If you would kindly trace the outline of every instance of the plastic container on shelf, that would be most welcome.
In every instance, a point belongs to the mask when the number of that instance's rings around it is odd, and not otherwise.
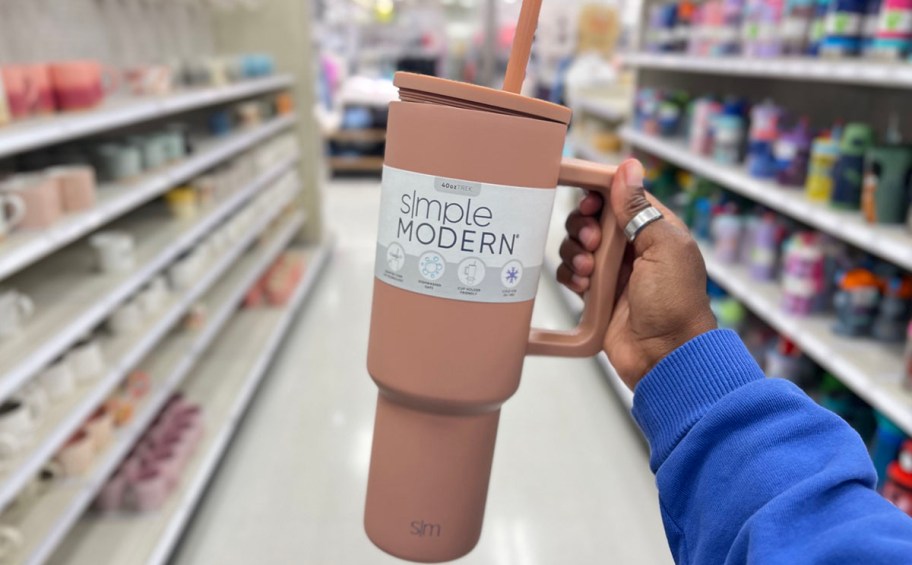
[[[805,187],[806,195],[808,199],[815,202],[826,203],[830,201],[833,189],[833,169],[839,156],[839,134],[835,130],[832,134],[828,132],[816,138],[812,145]]]
[[[771,212],[765,212],[753,227],[750,255],[750,274],[755,280],[766,281],[772,280],[776,277],[779,255],[779,246],[783,230],[775,214]]]
[[[782,132],[774,145],[774,155],[776,162],[777,173],[776,174],[777,182],[786,186],[803,186],[806,181],[811,149],[811,136],[806,118],[802,119],[794,128]]]
[[[773,146],[778,137],[779,121],[783,112],[780,108],[769,101],[755,105],[751,110],[751,123],[747,153],[747,167],[750,175],[759,178],[774,178],[776,174],[776,163],[773,151]]]
[[[865,159],[862,198],[862,210],[865,218],[869,223],[892,224],[903,224],[906,220],[906,209],[909,196],[909,183],[912,176],[912,145],[885,145],[872,147],[866,151]]]
[[[833,190],[830,203],[835,207],[847,209],[859,209],[861,202],[861,197],[864,169],[864,155],[873,142],[873,130],[868,124],[856,122],[847,124],[840,140],[840,154],[833,168]]]
[[[712,119],[712,134],[713,160],[724,165],[735,165],[741,161],[745,135],[744,117],[734,114],[721,113]]]
[[[906,514],[912,516],[912,441],[906,441],[901,445],[901,450],[896,460],[888,464],[887,471],[887,478],[883,487],[883,496]]]
[[[806,316],[816,311],[820,304],[820,295],[825,292],[826,282],[825,253],[818,233],[806,231],[796,233],[785,242],[783,253],[783,273],[782,277],[783,309],[792,315]]]
[[[825,35],[820,45],[819,55],[824,57],[839,58],[857,55],[861,51],[863,22],[866,14],[867,0],[831,0],[828,7],[825,23]]]
[[[782,53],[790,55],[799,55],[805,52],[809,38],[810,28],[814,15],[814,0],[786,0],[780,31]]]
[[[868,51],[871,56],[894,60],[900,60],[908,56],[912,48],[912,0],[883,0],[881,7],[874,38]]]
[[[877,317],[874,322],[871,334],[880,341],[890,343],[901,343],[905,340],[907,331],[907,323],[912,313],[912,277],[899,275],[895,275],[886,279],[883,283],[883,290]]]
[[[903,373],[903,385],[908,390],[912,389],[912,319],[907,326],[906,345],[904,354]]]
[[[873,53],[876,38],[880,23],[882,8],[882,0],[867,0],[865,14],[862,21],[861,44],[860,50],[862,54],[868,55]]]
[[[703,97],[694,101],[691,106],[691,113],[689,137],[689,145],[690,151],[699,155],[707,155],[711,154],[713,148],[712,125],[713,120],[722,110],[722,106],[719,101],[709,97]]]
[[[876,430],[870,449],[870,453],[878,476],[878,488],[882,488],[887,478],[887,469],[890,463],[895,460],[904,442],[908,439],[904,432],[880,412],[875,412]]]
[[[829,3],[829,0],[814,0],[814,11],[808,31],[807,43],[805,49],[805,53],[812,56],[818,55],[820,50],[821,45],[826,35],[826,22]]]
[[[866,336],[870,334],[879,308],[881,282],[873,272],[862,268],[857,268],[841,274],[838,278],[838,290],[834,298],[834,305],[837,317],[836,324],[833,329],[838,334],[854,337]]]
[[[724,263],[736,263],[738,260],[744,228],[744,220],[733,207],[726,207],[716,213],[712,220],[711,231],[714,247],[714,253],[717,259]]]

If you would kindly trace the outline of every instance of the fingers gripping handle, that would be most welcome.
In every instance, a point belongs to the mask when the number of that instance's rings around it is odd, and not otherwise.
[[[589,289],[584,298],[585,304],[579,324],[575,329],[567,331],[555,331],[532,328],[527,353],[531,355],[542,355],[572,357],[583,357],[594,356],[602,349],[613,309],[618,275],[626,243],[623,235],[610,208],[609,195],[611,184],[617,168],[573,159],[563,161],[558,184],[574,186],[599,192],[603,195],[605,203],[600,222],[602,234],[601,242],[595,253],[595,265]]]

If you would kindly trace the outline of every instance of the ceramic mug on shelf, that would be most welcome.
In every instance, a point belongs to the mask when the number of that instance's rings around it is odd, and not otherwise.
[[[95,456],[94,443],[86,430],[80,430],[66,443],[56,455],[56,459],[63,469],[66,476],[78,476],[84,474],[90,467]]]
[[[77,382],[91,382],[103,376],[106,366],[103,354],[98,340],[90,338],[74,346],[68,353],[66,357],[66,362],[71,369],[74,377]]]
[[[112,313],[107,321],[107,327],[111,333],[117,336],[129,335],[139,330],[142,325],[143,318],[142,313],[138,305],[135,301],[131,300],[123,304]]]
[[[143,158],[142,149],[133,145],[107,142],[94,147],[94,160],[100,179],[105,182],[111,182],[127,180],[137,177],[143,173]]]
[[[71,165],[50,168],[46,172],[47,176],[56,180],[61,199],[63,209],[67,212],[77,212],[94,208],[96,201],[96,181],[94,168],[87,166]]]
[[[20,530],[12,526],[0,524],[0,563],[14,563],[25,542],[25,538]]]
[[[127,271],[135,268],[135,248],[133,236],[125,232],[115,231],[97,232],[89,238],[89,242],[96,254],[96,263],[98,270],[104,273],[114,273]]]
[[[24,217],[26,212],[25,204],[22,198],[18,195],[11,193],[0,193],[0,242],[2,242],[6,235],[12,232],[14,228],[20,224]]]
[[[173,162],[181,159],[185,157],[187,152],[186,145],[186,139],[181,131],[168,129],[156,135],[162,147],[165,157],[166,162]]]
[[[114,437],[114,421],[113,414],[105,408],[101,407],[95,412],[86,423],[84,428],[90,438],[96,453],[101,453],[109,446]]]
[[[126,79],[132,94],[136,95],[159,96],[170,93],[173,87],[174,73],[172,69],[169,65],[146,65],[132,68],[126,71]]]
[[[14,290],[0,291],[0,340],[11,338],[19,333],[27,320],[34,314],[34,304],[31,299],[27,296]]]
[[[0,404],[0,464],[5,463],[31,441],[35,430],[38,424],[35,413],[23,399],[11,398]]]
[[[0,73],[3,83],[9,115],[13,119],[20,119],[30,116],[32,107],[36,104],[38,94],[35,85],[30,84],[26,65],[5,65],[0,68]]]
[[[189,220],[196,217],[198,210],[196,190],[192,187],[188,186],[181,186],[173,189],[167,192],[164,197],[169,209],[174,217],[180,220]]]
[[[171,284],[175,289],[184,290],[190,287],[194,281],[198,270],[197,265],[189,255],[173,264],[168,270],[168,274]]]
[[[168,160],[167,148],[160,137],[156,135],[144,135],[142,136],[132,136],[127,139],[128,143],[140,151],[142,158],[142,165],[144,170],[148,171],[157,169],[163,166]]]
[[[127,478],[121,470],[113,474],[106,482],[99,493],[94,505],[96,509],[102,512],[110,512],[118,510],[122,507],[124,495],[127,487]]]
[[[168,480],[163,470],[153,466],[144,468],[137,477],[130,483],[128,490],[132,508],[141,512],[157,510],[162,506],[169,493]]]
[[[15,400],[19,400],[24,403],[27,408],[32,421],[37,425],[42,422],[50,405],[50,400],[48,392],[36,382],[31,381],[22,386],[22,388],[11,397]]]
[[[30,110],[32,115],[45,115],[54,113],[57,108],[56,99],[54,91],[50,65],[43,63],[35,63],[27,65],[25,70],[28,81],[35,93],[35,97],[32,106]]]
[[[38,375],[38,382],[44,389],[52,402],[58,402],[68,397],[76,391],[76,378],[67,358],[59,358]]]
[[[36,230],[45,229],[53,225],[63,215],[63,206],[57,180],[46,175],[38,173],[29,173],[16,175],[0,184],[0,194],[9,194],[17,196],[21,199],[24,205],[24,212],[18,225],[23,229]]]
[[[120,82],[116,72],[96,61],[90,60],[76,60],[51,63],[49,67],[50,77],[58,108],[62,110],[79,110],[93,108],[102,102],[107,94],[117,89]]]

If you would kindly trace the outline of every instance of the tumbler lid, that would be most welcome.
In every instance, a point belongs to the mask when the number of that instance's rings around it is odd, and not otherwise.
[[[569,124],[573,112],[567,107],[513,93],[472,84],[412,73],[396,72],[393,84],[400,89],[400,98],[405,101],[427,102],[480,110],[517,115]]]

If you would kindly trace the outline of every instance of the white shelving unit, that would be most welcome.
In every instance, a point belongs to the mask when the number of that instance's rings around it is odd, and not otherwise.
[[[6,397],[106,318],[122,301],[135,292],[182,253],[190,248],[202,237],[241,207],[261,189],[273,183],[290,170],[299,158],[295,155],[277,164],[261,174],[248,185],[212,207],[194,221],[186,222],[174,220],[163,222],[157,217],[142,216],[130,219],[123,227],[133,233],[137,244],[136,254],[138,266],[126,274],[102,275],[93,273],[85,261],[90,256],[80,249],[67,249],[57,256],[53,264],[41,264],[6,282],[9,286],[26,289],[36,304],[36,315],[19,335],[3,343],[4,354],[0,362],[0,398]],[[60,276],[64,272],[71,276]]]
[[[49,229],[37,232],[16,232],[0,244],[0,280],[22,269],[91,232],[99,227],[161,195],[169,189],[247,150],[266,139],[293,126],[297,116],[291,114],[275,118],[264,124],[234,133],[226,138],[203,143],[192,156],[171,166],[145,175],[137,180],[124,183],[112,183],[99,185],[97,205],[91,210],[69,215]]]
[[[241,257],[243,251],[274,219],[281,209],[276,208],[274,213],[264,217],[237,249],[225,255],[216,267],[190,292],[193,296],[187,307],[208,292],[202,299],[213,308],[207,328],[199,333],[183,332],[173,334],[147,353],[152,355],[140,365],[149,372],[153,382],[152,390],[143,404],[139,406],[132,422],[118,431],[116,441],[97,461],[93,469],[84,477],[55,486],[35,503],[19,526],[26,540],[26,546],[22,555],[24,563],[37,565],[47,560],[93,500],[107,478],[133,446],[162,406],[183,381],[234,312],[247,290],[285,248],[294,236],[304,219],[300,212],[283,221],[281,227],[261,246]]]
[[[118,338],[109,338],[102,343],[103,352],[108,362],[108,370],[100,379],[83,387],[62,405],[52,407],[36,434],[36,440],[29,450],[10,462],[9,469],[0,479],[0,508],[10,502],[22,487],[30,481],[41,468],[101,403],[136,366],[144,358],[155,349],[167,333],[186,313],[193,304],[229,270],[234,262],[283,207],[288,204],[288,200],[276,203],[277,207],[273,213],[261,219],[256,227],[228,252],[216,260],[192,288],[173,297],[161,314],[134,334]],[[289,223],[287,236],[291,237],[303,220],[299,219]]]
[[[873,407],[886,415],[908,434],[912,435],[912,393],[901,387],[902,347],[883,344],[870,339],[848,338],[835,334],[832,330],[836,319],[831,315],[817,315],[805,318],[792,316],[782,310],[782,292],[778,282],[759,282],[751,278],[745,267],[722,263],[716,259],[711,249],[705,243],[701,247],[709,276],[771,326],[794,341],[800,349],[839,379]]]
[[[181,483],[160,511],[148,514],[89,515],[81,520],[49,563],[60,565],[115,563],[122,565],[161,565],[167,561],[185,524],[191,515],[236,430],[238,424],[298,309],[309,294],[320,271],[328,258],[328,248],[324,247],[306,255],[307,273],[286,308],[263,308],[240,311],[228,322],[221,338],[199,361],[194,374],[182,388],[185,395],[203,406],[206,422],[206,436],[189,464]]]
[[[912,236],[904,226],[887,226],[866,223],[859,211],[841,211],[807,199],[801,186],[792,188],[751,177],[743,167],[721,165],[709,158],[692,153],[682,141],[664,139],[626,128],[622,132],[622,137],[633,146],[682,167],[779,212],[841,239],[904,268],[912,270]]]
[[[912,64],[904,62],[880,62],[866,59],[834,60],[795,57],[762,59],[738,57],[700,57],[682,54],[632,53],[624,57],[624,64],[642,69],[730,76],[762,77],[780,80],[811,81],[885,87],[901,89],[912,88]]]
[[[630,108],[630,101],[625,99],[608,99],[591,96],[582,96],[578,101],[578,108],[583,111],[601,119],[608,121],[618,122],[626,120],[629,114]]]
[[[242,99],[290,87],[293,83],[292,77],[285,75],[245,81],[221,87],[194,89],[159,97],[114,99],[91,111],[69,113],[22,121],[4,127],[0,132],[0,157],[6,156],[57,143],[147,121],[164,118],[180,113]]]

